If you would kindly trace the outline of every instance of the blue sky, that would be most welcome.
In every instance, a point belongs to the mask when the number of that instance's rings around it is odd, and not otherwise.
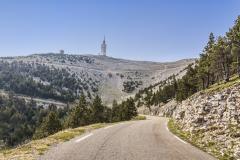
[[[0,56],[5,56],[28,55],[33,53],[56,52],[63,48],[67,53],[76,54],[96,54],[100,52],[100,44],[105,34],[108,46],[108,56],[139,60],[166,61],[171,61],[184,58],[197,57],[207,42],[209,33],[212,32],[216,35],[223,35],[233,25],[236,18],[240,13],[240,0],[41,0],[37,1],[31,0],[0,0]]]

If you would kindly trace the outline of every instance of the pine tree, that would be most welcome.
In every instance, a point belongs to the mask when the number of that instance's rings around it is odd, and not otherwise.
[[[224,79],[226,82],[229,81],[230,75],[230,66],[231,58],[230,49],[227,43],[227,39],[224,37],[219,37],[214,49],[215,56],[214,63],[217,66],[214,66],[218,69],[215,72],[215,74],[217,74],[219,78],[219,80]]]
[[[92,121],[95,123],[104,122],[105,119],[104,114],[104,108],[106,108],[102,105],[102,101],[101,98],[97,95],[93,101],[92,106]]]
[[[88,91],[87,90],[87,95],[89,99],[92,99],[91,93]]]
[[[137,110],[135,106],[134,100],[131,98],[130,98],[126,100],[125,104],[124,108],[125,106],[125,113],[126,111],[125,116],[125,120],[129,120],[134,117],[137,116]]]
[[[89,123],[89,109],[88,109],[86,100],[84,95],[82,94],[80,97],[79,102],[72,110],[70,113],[66,123],[67,123],[68,128],[69,127],[74,128],[85,125]]]
[[[115,122],[122,120],[121,119],[121,113],[120,115],[121,110],[116,100],[113,100],[112,107],[112,121]]]
[[[44,137],[55,133],[62,129],[62,126],[60,121],[57,115],[54,111],[50,111],[46,118],[44,119],[42,124],[41,125],[40,129],[38,131],[38,137]]]
[[[200,54],[200,58],[198,62],[197,60],[198,70],[198,77],[201,82],[200,84],[200,88],[203,89],[208,88],[208,87],[210,84],[210,79],[214,78],[212,77],[213,71],[210,69],[212,68],[211,65],[213,53],[213,49],[215,41],[215,39],[213,33],[210,33],[208,42],[204,49],[202,54]]]
[[[146,90],[146,96],[144,98],[146,107],[148,108],[151,113],[152,98],[152,90],[148,91],[150,90]]]
[[[232,47],[232,54],[237,56],[236,60],[237,58],[236,62],[237,66],[237,72],[240,78],[240,16],[238,16],[237,20],[236,20],[234,25],[229,31],[227,34],[227,36],[229,39],[231,43]]]

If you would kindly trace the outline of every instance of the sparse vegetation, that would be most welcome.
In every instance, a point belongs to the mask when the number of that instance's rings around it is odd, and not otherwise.
[[[160,73],[158,71],[164,68],[162,63],[150,62],[147,63],[143,62],[138,62],[127,60],[123,62],[119,59],[107,57],[103,59],[97,56],[89,55],[72,55],[55,53],[48,53],[44,54],[36,54],[27,56],[11,57],[0,57],[0,88],[4,93],[12,92],[19,95],[19,96],[28,98],[31,97],[43,100],[48,99],[58,101],[65,104],[75,102],[81,94],[85,94],[87,101],[92,101],[97,94],[103,95],[103,102],[108,104],[118,97],[117,95],[126,96],[134,91],[142,88],[143,84],[152,83],[151,77],[155,77],[156,81]],[[189,61],[177,62],[166,64],[169,69],[176,66],[176,70],[180,70],[194,60],[192,59]],[[114,86],[113,80],[118,80],[121,84]],[[108,92],[114,93],[110,96],[106,96]],[[151,71],[148,70],[149,67],[154,69]],[[167,70],[166,74],[173,71]],[[130,84],[132,80],[134,84]],[[125,82],[125,86],[125,90],[123,84]]]
[[[135,117],[134,116],[133,120],[146,120],[146,116],[142,115],[139,115]]]
[[[210,151],[212,155],[213,155],[220,160],[232,160],[234,159],[229,152],[225,152],[224,154],[220,153],[220,150],[218,145],[214,142],[210,141],[207,143],[203,143],[203,141],[201,141],[202,137],[202,135],[201,131],[195,132],[197,133],[191,134],[190,132],[186,132],[181,129],[174,121],[175,120],[171,119],[168,122],[168,127],[171,132],[187,142],[188,142],[197,147],[203,150],[204,151]]]
[[[49,99],[53,99],[65,102],[71,102],[75,100],[78,96],[86,91],[91,91],[95,94],[98,90],[97,86],[98,82],[91,79],[87,73],[82,72],[81,75],[84,79],[81,79],[74,73],[69,72],[67,69],[63,69],[55,68],[54,66],[50,66],[44,65],[40,63],[26,63],[19,61],[14,61],[11,63],[3,61],[0,61],[0,89],[1,89],[19,94],[27,95],[33,97],[37,97]]]
[[[143,84],[142,81],[136,81],[130,80],[128,81],[124,81],[123,84],[123,89],[124,87],[123,91],[129,93],[133,92],[133,91],[141,85]]]
[[[74,128],[75,129],[67,129],[59,132],[48,137],[42,139],[34,140],[24,145],[20,146],[16,148],[10,149],[1,150],[0,153],[0,159],[7,159],[14,158],[20,160],[32,160],[37,159],[38,156],[43,154],[47,149],[54,144],[56,144],[67,141],[86,132],[86,131],[90,131],[94,129],[102,128],[103,127],[107,125],[105,124],[94,124],[89,126]]]
[[[210,87],[206,89],[201,92],[208,93],[218,91],[220,91],[226,88],[228,88],[235,85],[240,83],[240,80],[238,76],[236,75],[232,75],[234,76],[230,77],[228,82],[221,81],[218,83],[212,84],[214,85],[208,86]]]

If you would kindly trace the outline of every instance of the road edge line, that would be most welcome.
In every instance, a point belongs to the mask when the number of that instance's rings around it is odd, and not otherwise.
[[[75,139],[75,143],[78,143],[84,140],[93,135],[93,133],[89,133],[91,134],[88,134],[76,140]]]
[[[189,144],[188,143],[180,138],[176,135],[171,132],[168,127],[169,119],[168,119],[166,123],[166,127],[167,131],[171,133],[174,137],[180,141],[185,144]]]
[[[107,129],[113,127],[115,125],[109,125],[111,126],[107,126],[103,129]]]

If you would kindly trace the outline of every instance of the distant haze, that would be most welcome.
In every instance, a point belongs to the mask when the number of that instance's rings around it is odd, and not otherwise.
[[[136,60],[161,61],[172,61],[187,58],[192,58],[197,57],[202,50],[207,41],[209,33],[213,32],[216,36],[223,35],[234,22],[240,11],[240,0],[205,0],[197,1],[187,0],[183,1],[175,0],[120,0],[122,1],[110,0],[103,1],[95,0],[50,0],[33,1],[27,0],[14,0],[8,1],[0,1],[0,8],[1,12],[0,17],[0,23],[1,27],[0,32],[0,56],[6,56],[27,55],[35,53],[56,52],[63,48],[66,53],[77,54],[98,54],[104,35],[106,36],[107,50],[107,54],[112,57],[122,58]]]

